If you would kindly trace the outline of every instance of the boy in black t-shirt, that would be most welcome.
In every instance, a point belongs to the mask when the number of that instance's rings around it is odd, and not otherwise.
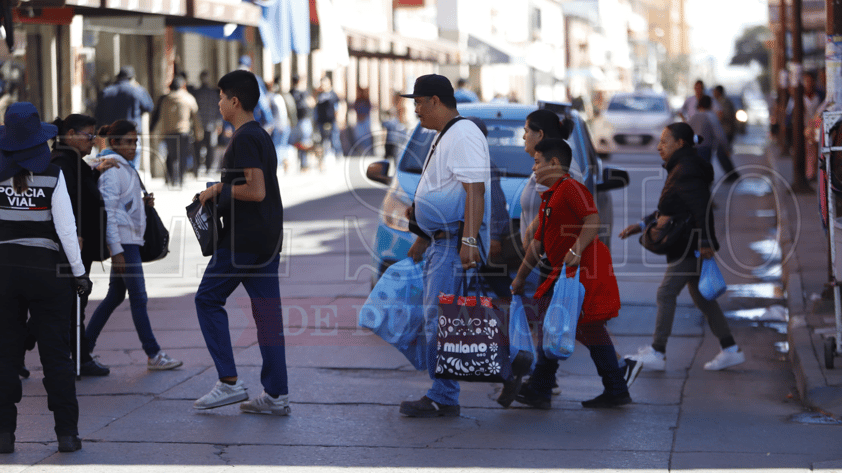
[[[277,177],[277,158],[271,138],[254,119],[254,110],[260,94],[256,77],[250,71],[237,70],[222,77],[219,82],[220,96],[219,106],[223,119],[233,124],[235,131],[223,157],[222,180],[199,195],[200,202],[215,201],[224,222],[217,246],[195,297],[198,318],[203,335],[218,372],[219,380],[211,391],[193,404],[196,409],[209,409],[243,401],[239,406],[243,412],[282,415],[290,414],[278,270],[283,228],[283,210]],[[249,294],[258,333],[258,340],[263,361],[261,380],[264,390],[257,398],[249,401],[243,382],[238,379],[230,337],[227,314],[224,308],[225,301],[241,283]]]

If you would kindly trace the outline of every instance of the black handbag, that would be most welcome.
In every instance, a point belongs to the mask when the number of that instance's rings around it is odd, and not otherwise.
[[[688,214],[673,216],[661,215],[657,213],[652,221],[645,228],[643,234],[640,238],[640,242],[642,246],[653,253],[660,255],[673,254],[686,250],[689,242],[692,228],[692,215]]]
[[[200,245],[203,256],[211,256],[215,250],[218,239],[221,224],[218,218],[215,217],[210,202],[203,206],[198,198],[199,194],[196,194],[192,203],[186,207],[187,216],[189,220]]]
[[[142,262],[153,262],[164,258],[169,252],[168,247],[170,236],[168,231],[154,207],[145,204],[146,224],[146,228],[144,234],[144,245],[139,249],[140,257]],[[145,198],[149,195],[138,173],[139,180]]]

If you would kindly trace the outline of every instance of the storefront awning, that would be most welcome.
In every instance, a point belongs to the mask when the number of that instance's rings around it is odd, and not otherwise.
[[[310,23],[309,6],[307,0],[268,0],[260,3],[262,12],[262,17],[259,28],[263,43],[270,51],[274,64],[280,63],[290,55],[292,51],[302,54],[310,53]]]
[[[188,4],[188,14],[194,18],[224,24],[233,24],[249,26],[259,26],[262,19],[260,7],[250,2],[239,0],[187,0]]]

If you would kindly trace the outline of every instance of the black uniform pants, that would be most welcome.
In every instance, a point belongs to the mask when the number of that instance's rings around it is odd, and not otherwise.
[[[71,307],[75,298],[71,278],[57,277],[55,271],[8,266],[0,266],[0,287],[4,288],[0,295],[0,432],[14,433],[16,429],[17,413],[16,405],[22,398],[22,384],[18,374],[19,367],[23,364],[25,339],[27,334],[25,315],[28,311],[37,328],[36,333],[40,358],[44,372],[43,383],[47,393],[48,409],[54,413],[55,431],[58,436],[78,435],[78,407],[75,388],[75,376],[70,354],[68,326],[72,312],[67,308]]]

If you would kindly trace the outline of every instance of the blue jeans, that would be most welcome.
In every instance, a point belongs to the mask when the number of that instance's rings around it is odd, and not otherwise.
[[[425,332],[427,340],[427,363],[429,376],[433,380],[433,384],[426,394],[428,398],[442,405],[458,405],[458,398],[460,389],[458,382],[451,380],[437,379],[435,375],[437,348],[437,334],[439,309],[438,304],[439,293],[454,294],[459,290],[463,276],[463,271],[459,255],[456,250],[457,237],[449,239],[433,240],[425,253],[424,284]]]
[[[128,291],[133,322],[145,353],[151,358],[159,352],[160,348],[153,334],[147,311],[147,296],[143,272],[138,245],[123,244],[123,252],[126,268],[123,274],[117,273],[112,267],[108,291],[106,296],[94,312],[87,326],[85,334],[88,341],[89,349],[93,351],[98,337],[105,324],[113,312],[125,299],[126,292]]]
[[[241,283],[244,287],[250,298],[258,335],[258,342],[263,360],[261,382],[266,393],[274,397],[288,394],[288,386],[285,353],[284,332],[278,273],[280,256],[276,255],[266,263],[266,257],[245,253],[232,253],[230,249],[221,248],[216,250],[205,272],[195,297],[196,310],[202,333],[220,378],[237,376],[227,314],[224,308],[226,300]]]

